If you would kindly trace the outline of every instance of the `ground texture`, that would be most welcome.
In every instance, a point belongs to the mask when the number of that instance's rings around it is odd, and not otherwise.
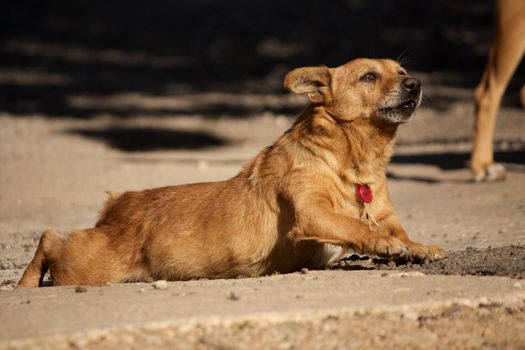
[[[340,261],[333,269],[354,270],[364,269],[375,270],[419,271],[428,274],[461,275],[494,276],[506,276],[519,279],[525,278],[525,247],[519,246],[505,246],[505,247],[478,249],[470,247],[463,251],[450,251],[445,259],[432,262],[425,261],[415,263],[403,261],[391,261],[383,259],[354,255]]]
[[[394,203],[402,222],[414,240],[444,246],[448,251],[448,258],[432,263],[411,264],[354,256],[342,262],[331,271],[309,271],[306,275],[298,274],[220,281],[171,282],[166,290],[155,290],[148,284],[79,288],[47,288],[23,292],[11,290],[31,258],[43,229],[50,227],[65,233],[77,227],[87,227],[93,224],[106,190],[138,189],[191,182],[223,179],[235,175],[243,163],[287,128],[292,119],[285,115],[265,114],[245,121],[226,117],[211,121],[197,116],[118,118],[103,116],[87,120],[67,119],[50,120],[38,115],[12,117],[6,113],[0,117],[1,148],[0,247],[1,320],[3,324],[0,347],[31,348],[36,345],[49,348],[110,348],[125,343],[132,347],[176,345],[181,348],[319,348],[376,348],[393,344],[414,348],[496,348],[525,346],[523,336],[523,275],[525,271],[525,168],[521,134],[525,127],[522,110],[505,107],[498,128],[496,157],[503,160],[509,171],[506,182],[474,184],[470,180],[467,166],[469,143],[458,139],[470,135],[472,107],[469,101],[456,103],[447,113],[439,116],[433,109],[423,108],[411,123],[401,128],[395,154],[389,169],[389,183]],[[202,148],[184,147],[203,135],[217,144]],[[300,105],[303,101],[278,95],[279,102]],[[433,274],[500,276],[508,277],[440,277]],[[176,146],[157,149],[159,143],[174,142]],[[202,104],[208,96],[185,96],[191,101],[197,97]],[[179,135],[190,135],[188,140],[179,145]],[[128,150],[129,145],[153,148]],[[207,290],[215,290],[218,295],[210,296]],[[433,135],[441,135],[442,140],[432,140]],[[396,287],[396,279],[405,284]],[[451,123],[458,126],[450,131]]]
[[[436,2],[338,1],[329,6],[321,2],[292,1],[273,5],[266,1],[235,2],[181,1],[177,3],[159,0],[135,5],[85,1],[40,3],[11,2],[0,13],[2,28],[0,81],[0,348],[157,348],[161,346],[184,348],[320,348],[341,349],[410,348],[414,349],[451,348],[525,348],[525,282],[525,113],[518,104],[517,93],[523,82],[523,65],[517,72],[506,93],[495,131],[496,159],[508,168],[505,182],[472,184],[468,167],[474,110],[474,85],[479,81],[490,43],[493,1]],[[399,218],[413,240],[446,247],[449,257],[437,262],[416,264],[354,256],[327,270],[228,280],[205,280],[168,283],[164,290],[145,283],[90,287],[61,287],[24,291],[12,290],[35,251],[40,234],[48,227],[64,233],[93,225],[107,190],[121,191],[225,179],[235,175],[243,164],[287,129],[306,103],[305,99],[285,93],[281,85],[284,74],[293,67],[316,64],[336,65],[356,56],[397,57],[401,54],[407,68],[423,82],[425,102],[412,121],[399,129],[395,153],[388,170],[390,192]]]

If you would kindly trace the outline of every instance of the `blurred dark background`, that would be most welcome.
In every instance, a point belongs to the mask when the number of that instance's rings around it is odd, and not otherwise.
[[[37,112],[50,117],[70,116],[87,118],[101,112],[66,103],[66,96],[77,94],[103,96],[125,92],[132,92],[162,95],[208,91],[264,93],[282,92],[282,78],[287,71],[295,66],[324,64],[332,67],[359,56],[400,59],[408,69],[425,74],[432,84],[473,88],[481,77],[492,35],[493,0],[436,1],[420,0],[396,1],[387,0],[281,1],[156,0],[150,1],[30,1],[0,1],[0,110],[15,115]],[[508,95],[514,96],[525,79],[521,66],[509,87]]]

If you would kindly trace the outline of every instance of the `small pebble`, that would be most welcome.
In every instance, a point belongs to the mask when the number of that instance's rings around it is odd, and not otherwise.
[[[14,285],[18,282],[17,281],[13,279],[9,279],[4,281],[1,283],[4,285]]]
[[[199,160],[197,163],[197,170],[200,172],[205,172],[208,168],[208,162],[204,160]]]
[[[309,269],[307,268],[302,268],[301,271],[302,274],[308,274],[309,273]]]
[[[153,282],[152,285],[154,289],[165,290],[168,288],[168,284],[166,280],[160,280]]]
[[[87,292],[87,288],[80,286],[76,286],[75,288],[75,292],[78,293],[82,293]]]
[[[5,261],[0,263],[0,270],[7,270],[13,268],[13,263],[8,261]]]
[[[513,285],[513,288],[522,288],[522,287],[521,283],[517,282],[516,281]]]
[[[402,318],[414,321],[418,319],[419,317],[419,315],[416,310],[411,310],[406,306],[402,309],[404,309],[401,315]]]
[[[229,296],[228,299],[235,301],[239,300],[240,298],[240,296],[236,293],[232,291]]]
[[[77,348],[80,349],[86,347],[87,343],[87,341],[86,339],[82,337],[78,337],[70,342],[70,344],[73,348]]]
[[[146,291],[146,289],[142,287],[142,288],[139,289],[139,293],[145,293]]]
[[[387,277],[388,275],[388,273],[384,272],[383,274],[382,272],[380,276],[383,277]]]

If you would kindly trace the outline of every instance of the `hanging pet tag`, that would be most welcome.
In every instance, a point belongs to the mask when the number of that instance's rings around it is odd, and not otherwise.
[[[355,188],[357,197],[363,204],[363,214],[361,219],[369,224],[369,227],[372,228],[371,222],[372,222],[379,227],[379,224],[375,220],[370,213],[370,208],[369,204],[373,199],[373,194],[371,189],[369,185],[365,184],[357,184]]]

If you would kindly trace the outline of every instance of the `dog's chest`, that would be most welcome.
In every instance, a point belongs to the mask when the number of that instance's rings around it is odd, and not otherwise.
[[[345,168],[340,176],[342,182],[351,190],[353,190],[356,184],[364,184],[371,185],[377,182],[379,178],[379,174],[381,173],[381,169],[378,169],[371,164],[367,162],[355,165],[351,165]]]
[[[339,177],[334,181],[332,189],[328,191],[332,203],[336,212],[341,214],[348,215],[352,217],[359,217],[363,206],[363,198],[359,196],[358,189],[364,186],[372,191],[376,187],[375,183],[371,183],[372,178],[375,182],[375,178],[370,177],[368,181],[363,179],[359,180],[356,176],[352,176],[352,180],[344,177]]]

